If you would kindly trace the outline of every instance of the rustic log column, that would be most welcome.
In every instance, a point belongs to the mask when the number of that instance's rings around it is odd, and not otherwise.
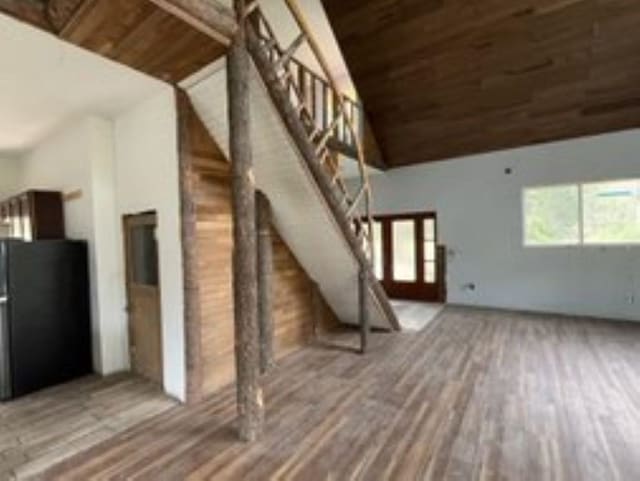
[[[255,201],[255,191],[250,130],[250,100],[249,96],[250,62],[246,41],[245,0],[233,0],[239,26],[233,36],[228,56],[228,79],[230,146],[232,177],[233,238],[234,244],[233,261],[234,317],[239,437],[245,441],[254,441],[262,435],[264,410],[260,380],[259,331],[258,321],[257,264]]]
[[[368,275],[369,269],[365,266],[361,266],[359,273],[359,316],[361,339],[361,353],[365,355],[368,345],[368,341],[370,330],[370,324],[369,307],[368,294],[369,280]]]
[[[256,197],[258,244],[257,250],[258,260],[258,319],[260,331],[260,357],[261,373],[266,373],[274,364],[274,348],[273,297],[273,250],[271,224],[271,208],[268,198],[261,192],[257,192]]]
[[[196,196],[196,175],[194,171],[191,138],[191,129],[193,117],[195,113],[186,93],[176,88],[176,99],[178,119],[179,141],[179,169],[181,208],[181,220],[184,290],[184,311],[186,374],[186,397],[188,403],[193,404],[201,399],[202,389],[202,333],[198,271],[198,261],[195,200]]]

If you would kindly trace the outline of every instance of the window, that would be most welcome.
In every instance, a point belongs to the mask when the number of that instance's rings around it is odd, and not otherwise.
[[[525,233],[525,244],[530,246],[547,245],[574,245],[580,242],[579,215],[579,189],[577,185],[569,185],[567,186],[556,186],[526,189],[524,195]]]
[[[158,262],[157,245],[155,235],[155,225],[138,225],[131,228],[131,251],[132,281],[134,284],[150,286],[157,286],[159,282],[158,273]]]
[[[616,245],[640,243],[640,178],[631,180],[613,181],[533,188],[526,188],[523,196],[524,228],[524,242],[526,246],[601,245]]]
[[[582,188],[584,239],[585,244],[627,244],[640,242],[640,180],[631,180],[585,184]]]

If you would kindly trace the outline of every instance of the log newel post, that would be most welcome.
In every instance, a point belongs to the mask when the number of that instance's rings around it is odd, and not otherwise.
[[[256,218],[258,237],[257,255],[258,259],[258,315],[260,335],[260,361],[261,373],[264,374],[274,366],[274,334],[273,311],[273,250],[271,224],[271,208],[268,198],[261,192],[256,192],[256,204],[257,214]]]
[[[230,145],[232,180],[233,240],[233,281],[236,375],[239,437],[248,442],[258,439],[263,434],[264,410],[260,377],[259,331],[258,318],[257,248],[255,196],[250,128],[250,59],[247,47],[245,12],[245,0],[234,0],[235,11],[238,19],[238,27],[233,36],[228,56],[228,80]]]
[[[359,292],[359,318],[361,342],[361,353],[365,354],[367,350],[369,338],[370,328],[369,305],[368,295],[369,293],[369,269],[365,264],[360,267],[358,279],[359,283],[358,294]]]

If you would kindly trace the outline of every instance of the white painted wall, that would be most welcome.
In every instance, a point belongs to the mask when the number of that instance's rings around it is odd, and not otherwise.
[[[162,83],[141,73],[74,45],[48,33],[0,13],[0,107],[0,156],[5,153],[22,154],[76,119],[91,115],[111,118],[162,87]]]
[[[168,86],[165,91],[115,119],[116,184],[117,216],[155,210],[158,217],[158,230],[160,276],[162,299],[161,303],[164,365],[164,388],[170,394],[184,401],[185,395],[185,365],[183,281],[179,197],[179,173],[176,114],[173,90]],[[124,287],[124,272],[122,270],[120,286]],[[123,259],[124,255],[120,246],[119,258]],[[124,266],[123,260],[117,265]]]
[[[554,143],[398,169],[373,177],[375,208],[377,213],[436,210],[439,217],[440,241],[455,252],[449,260],[449,302],[454,303],[564,313],[640,321],[640,247],[605,247],[523,248],[521,191],[524,186],[640,177],[640,129],[618,133]],[[472,281],[478,287],[474,293],[461,287]],[[629,294],[635,294],[636,303],[632,305],[626,301]],[[505,175],[505,168],[513,168],[513,175]]]
[[[91,248],[95,273],[94,288],[97,304],[94,308],[97,312],[99,324],[99,341],[101,360],[101,372],[107,374],[129,369],[128,327],[126,318],[123,314],[126,301],[122,295],[121,282],[121,265],[123,261],[119,256],[122,239],[120,234],[116,208],[115,175],[116,161],[114,144],[115,140],[113,122],[97,118],[91,118],[87,125],[88,156],[86,160],[90,169],[89,186],[91,196],[90,215],[93,220],[92,243]]]
[[[8,197],[15,193],[16,185],[19,178],[19,164],[17,159],[5,157],[0,157],[0,199]]]

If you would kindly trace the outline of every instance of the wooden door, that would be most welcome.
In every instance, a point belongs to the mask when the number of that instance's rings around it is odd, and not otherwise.
[[[437,215],[431,212],[380,216],[374,218],[374,267],[378,278],[391,298],[436,302],[444,302],[444,282],[443,249],[438,249],[437,238]]]
[[[157,221],[155,213],[124,216],[125,249],[126,257],[126,277],[128,304],[127,308],[128,316],[130,356],[133,371],[162,385],[162,342],[159,271],[158,264],[158,248],[156,234]]]

